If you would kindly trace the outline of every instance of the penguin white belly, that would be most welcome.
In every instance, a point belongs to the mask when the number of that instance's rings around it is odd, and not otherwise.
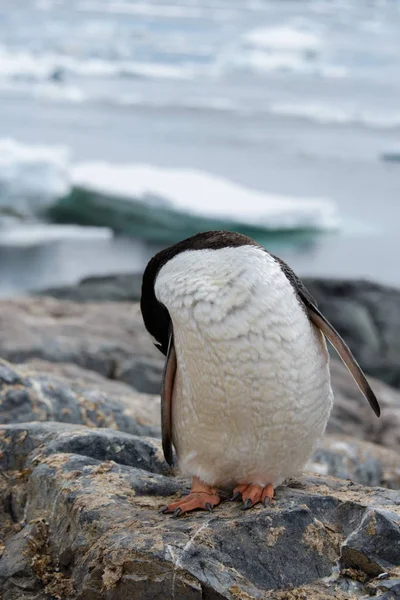
[[[181,472],[198,477],[207,484],[220,486],[243,483],[277,486],[304,466],[324,432],[332,404],[328,355],[322,335],[310,322],[290,283],[277,262],[260,248],[251,246],[215,250],[187,251],[172,258],[159,272],[155,288],[157,298],[167,307],[172,320],[177,361],[177,371],[174,388],[172,410],[173,439]]]

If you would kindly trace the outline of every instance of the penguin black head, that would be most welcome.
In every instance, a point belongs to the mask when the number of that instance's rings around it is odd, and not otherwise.
[[[157,341],[156,346],[165,356],[167,352],[171,319],[167,309],[157,299],[155,295],[155,282],[160,269],[170,260],[181,252],[209,249],[215,250],[227,247],[237,247],[247,245],[259,246],[254,240],[242,234],[221,230],[199,233],[183,240],[157,253],[149,262],[143,274],[141,300],[140,304],[144,322],[147,330]]]

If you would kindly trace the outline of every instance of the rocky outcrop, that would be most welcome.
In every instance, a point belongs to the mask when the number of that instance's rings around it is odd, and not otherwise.
[[[127,279],[115,291],[112,280],[86,283],[97,303],[83,302],[87,287],[78,302],[39,297],[0,302],[0,356],[13,362],[0,361],[0,599],[5,600],[83,600],[162,599],[243,600],[269,598],[276,600],[351,600],[373,596],[388,600],[400,595],[400,432],[400,393],[380,381],[369,379],[382,407],[382,417],[377,420],[341,362],[332,359],[332,377],[335,394],[335,404],[325,437],[306,468],[313,469],[278,489],[275,502],[266,509],[259,507],[243,512],[238,504],[223,501],[213,514],[198,513],[175,520],[157,511],[188,487],[190,483],[174,475],[163,459],[160,444],[159,390],[163,359],[144,330],[138,305],[130,302],[109,302],[106,295],[114,290],[120,300],[134,298],[134,284]],[[364,366],[376,356],[388,366],[396,354],[396,309],[399,293],[365,283],[354,286],[327,282],[307,283],[311,291],[319,300],[322,310],[343,334]],[[125,285],[133,285],[125,297]]]
[[[331,360],[331,372],[333,388],[335,397],[333,409],[328,424],[327,433],[343,434],[385,446],[399,452],[400,448],[400,393],[387,385],[371,377],[368,378],[381,406],[381,417],[377,418],[360,392],[343,364],[337,360]]]
[[[35,359],[40,359],[52,362],[73,363],[111,379],[116,379],[126,382],[142,392],[158,393],[160,376],[163,366],[163,357],[153,345],[144,327],[138,304],[105,302],[101,304],[85,304],[59,301],[52,298],[22,298],[17,299],[0,301],[0,357],[15,363],[19,363]]]
[[[0,583],[4,600],[42,598],[118,600],[125,598],[199,600],[270,598],[282,599],[335,597],[345,599],[366,597],[373,586],[391,585],[400,563],[400,492],[374,488],[367,488],[327,477],[307,474],[278,489],[275,502],[267,509],[258,507],[244,513],[236,503],[223,502],[213,514],[199,513],[179,519],[168,518],[158,512],[168,499],[187,487],[189,482],[168,476],[168,468],[162,460],[159,442],[108,430],[92,430],[82,426],[43,423],[1,426],[0,435],[4,521],[2,525],[4,540],[3,557],[0,563]],[[385,572],[393,575],[383,583],[378,577]]]
[[[107,377],[125,382],[141,392],[158,394],[164,358],[153,345],[144,328],[138,304],[111,302],[85,304],[38,297],[0,301],[0,357],[17,363],[38,358],[53,362],[73,363]],[[338,362],[332,361],[333,380],[337,397],[361,398],[357,389]],[[366,347],[372,353],[371,343],[364,339],[358,347],[354,340],[357,336],[350,331],[344,331],[339,322],[339,316],[335,319],[321,304],[323,310],[353,347],[356,357],[363,362]],[[394,396],[392,391],[371,379],[373,385],[384,399],[395,398],[390,404],[395,407],[400,396]],[[355,410],[361,411],[362,423],[370,423],[369,412],[364,410],[354,399]],[[387,314],[392,314],[393,328],[396,333],[395,310],[396,291],[391,310],[387,309]],[[400,333],[398,337],[392,336],[391,352],[394,357]],[[374,358],[379,361],[382,353],[378,352]],[[385,443],[375,437],[369,441]],[[392,413],[385,410],[385,415],[389,414],[392,421]],[[375,436],[376,424],[371,427]],[[400,302],[397,311],[400,315]],[[387,323],[387,330],[392,326]],[[361,420],[354,415],[356,421]],[[365,421],[364,414],[368,413]]]
[[[127,385],[113,380],[109,380],[94,372],[87,371],[73,364],[53,363],[38,361],[16,366],[0,360],[0,423],[23,423],[33,421],[81,424],[90,427],[110,427],[127,433],[160,437],[160,395],[138,394]],[[350,421],[348,412],[352,410],[350,398],[342,397],[338,402],[339,413],[334,412],[328,428],[337,434],[325,436],[307,468],[318,473],[349,479],[367,485],[381,485],[395,489],[400,489],[400,459],[397,451],[355,437],[372,437],[371,431],[362,421],[358,412],[353,410],[359,419],[358,429],[353,415]],[[353,425],[353,435],[343,435],[343,430],[350,430],[349,423]],[[399,424],[391,420],[390,426],[396,428]],[[361,397],[359,406],[364,409],[364,403]],[[368,406],[365,417],[370,417]],[[371,423],[377,421],[372,414]],[[390,434],[387,441],[393,440]]]
[[[97,374],[104,376],[97,382],[104,391],[125,382],[137,390],[151,394],[159,394],[161,376],[164,360],[162,355],[153,345],[144,328],[138,305],[127,303],[110,303],[85,304],[61,301],[51,298],[24,298],[0,302],[0,356],[17,363],[41,359],[55,364],[44,366],[45,373],[55,369],[70,373],[69,381],[74,379],[73,365],[85,370],[85,377],[91,385]],[[382,416],[378,420],[365,401],[345,367],[335,358],[331,363],[332,378],[335,395],[335,404],[328,427],[328,433],[348,435],[400,451],[400,393],[379,381],[370,377],[370,382],[381,404]],[[127,388],[123,389],[115,393],[125,395]],[[82,369],[76,377],[83,377]],[[60,366],[67,362],[69,366]]]
[[[400,388],[400,290],[365,281],[328,280],[318,279],[306,279],[305,282],[310,292],[316,299],[322,312],[334,325],[348,343],[360,363],[367,373],[378,378],[395,387]]]
[[[400,388],[400,290],[364,281],[329,280],[305,278],[304,282],[317,301],[322,311],[347,341],[362,366],[369,374],[378,378],[395,387]],[[116,276],[88,278],[76,286],[45,290],[38,293],[68,300],[83,302],[115,300],[130,301],[138,301],[140,297],[141,277],[137,274],[121,274]]]
[[[65,423],[83,424],[92,427],[108,427],[139,435],[159,435],[159,397],[137,393],[125,384],[108,380],[95,373],[91,373],[73,365],[58,364],[57,374],[52,363],[37,362],[16,367],[0,359],[0,423],[21,423],[31,421],[55,421]]]
[[[347,479],[370,486],[382,486],[400,490],[400,457],[398,452],[379,445],[348,436],[330,434],[324,436],[313,456],[308,463],[306,468],[317,473]]]
[[[53,288],[49,288],[32,292],[33,296],[48,296],[63,300],[86,303],[91,302],[136,302],[140,300],[142,279],[142,274],[131,273],[125,274],[120,274],[105,276],[93,276],[82,279],[78,284],[69,286],[61,286]]]
[[[307,474],[279,489],[273,507],[242,513],[237,505],[222,503],[212,516],[199,513],[177,521],[161,515],[156,511],[189,483],[172,477],[156,440],[137,435],[159,436],[159,388],[163,359],[145,333],[137,304],[108,302],[98,289],[94,294],[103,304],[64,302],[49,298],[20,299],[0,302],[0,355],[20,365],[0,361],[0,488],[2,507],[0,519],[0,594],[6,600],[49,600],[55,598],[88,600],[136,598],[193,598],[220,599],[273,598],[279,600],[340,598],[362,598],[376,594],[384,600],[396,597],[399,584],[399,492],[355,485],[344,478],[370,486],[400,487],[400,394],[378,380],[370,379],[382,407],[382,418],[376,419],[341,362],[332,360],[332,376],[336,399],[326,436],[308,465],[317,475]],[[382,360],[394,360],[396,347],[395,293],[384,300],[380,286],[365,287],[360,297],[356,289],[318,283],[321,289],[308,286],[320,302],[321,308],[346,338],[364,367],[376,352]]]

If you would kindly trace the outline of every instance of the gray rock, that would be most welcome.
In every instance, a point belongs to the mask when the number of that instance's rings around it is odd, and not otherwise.
[[[49,288],[32,292],[33,296],[50,296],[62,300],[67,300],[86,303],[89,302],[136,302],[140,300],[141,293],[142,273],[137,274],[133,273],[127,274],[123,273],[106,276],[95,276],[84,278],[76,285]]]
[[[393,489],[400,489],[400,457],[398,452],[352,437],[340,435],[325,435],[306,468],[323,475],[328,475],[349,480],[369,486],[384,486]]]
[[[163,366],[163,356],[154,346],[144,327],[138,304],[105,302],[96,304],[84,304],[37,297],[39,298],[23,298],[0,301],[0,357],[15,363],[21,363],[36,359],[46,360],[50,362],[73,363],[85,369],[91,370],[111,379],[121,379],[120,375],[139,391],[154,390],[154,373],[161,373]]]
[[[34,420],[44,422],[54,421],[87,425],[91,427],[108,427],[128,433],[142,435],[160,436],[160,397],[140,394],[121,382],[106,379],[94,372],[87,371],[75,365],[38,361],[16,366],[0,360],[0,422],[24,423]],[[317,473],[345,478],[367,485],[382,485],[395,489],[400,489],[400,459],[398,453],[378,445],[343,435],[327,435],[307,467]],[[97,448],[102,454],[89,454],[94,458],[101,460],[116,458],[109,452],[110,442],[105,436],[94,429],[90,434],[85,433],[85,440],[90,438],[93,449]],[[79,453],[80,439],[74,438],[74,445],[65,450],[63,446],[57,446],[58,451]],[[46,423],[46,430],[52,427],[51,423]],[[345,409],[349,404],[348,399],[344,404]],[[366,422],[359,424],[366,428]],[[106,454],[104,443],[108,449]]]
[[[30,421],[56,421],[68,423],[84,424],[93,427],[109,427],[140,435],[159,435],[158,417],[159,413],[159,398],[138,393],[122,383],[107,380],[95,373],[91,374],[74,365],[58,365],[58,371],[53,365],[41,362],[34,363],[17,367],[0,359],[0,423],[18,423]]]
[[[160,435],[160,397],[136,393],[123,383],[106,379],[94,372],[87,371],[75,365],[38,361],[16,366],[0,361],[0,422],[54,421],[87,425],[91,427],[110,427],[124,432],[142,435]],[[382,485],[395,489],[400,489],[400,459],[398,453],[378,445],[343,435],[327,435],[307,467],[317,473],[345,478],[367,485]],[[365,429],[367,423],[360,423]],[[346,399],[345,408],[350,403]],[[93,432],[93,441],[97,435]]]
[[[160,394],[162,373],[165,359],[157,357],[156,359],[152,357],[139,357],[137,358],[131,358],[121,363],[118,369],[118,379],[130,385],[140,391],[144,391],[149,394]]]
[[[400,290],[364,281],[330,280],[305,278],[304,281],[325,315],[343,336],[351,347],[361,365],[367,373],[378,378],[395,387],[400,388]],[[136,273],[84,279],[78,286],[44,291],[53,296],[79,302],[116,300],[131,301],[140,299],[141,276]]]
[[[387,574],[383,574],[382,579],[380,577],[370,586],[372,595],[375,595],[379,592],[389,592],[391,596],[386,594],[380,595],[379,598],[384,598],[386,595],[386,600],[390,598],[400,598],[400,579],[392,578],[394,579],[388,579]]]
[[[317,300],[320,308],[324,314],[344,337],[360,363],[367,373],[399,389],[400,386],[400,290],[364,281],[329,280],[317,279],[305,279],[304,281],[310,292]]]
[[[41,456],[58,453],[69,453],[83,456],[100,461],[114,461],[120,464],[147,470],[156,473],[170,474],[170,469],[164,460],[159,443],[152,438],[144,438],[108,429],[96,429],[68,424],[47,422],[38,423],[33,422],[0,426],[0,442],[5,450],[0,457],[0,467],[6,471],[22,470],[26,468],[31,468]]]
[[[267,509],[259,507],[244,513],[236,503],[222,502],[213,514],[197,513],[177,520],[158,513],[159,509],[182,488],[187,489],[189,482],[161,474],[159,459],[145,463],[148,470],[119,463],[118,453],[113,454],[116,460],[93,459],[92,430],[64,424],[57,433],[57,424],[4,425],[0,430],[0,451],[19,455],[19,466],[25,474],[23,478],[8,477],[8,493],[12,495],[15,487],[23,485],[25,489],[23,512],[28,528],[39,522],[45,524],[38,533],[29,528],[28,534],[39,541],[30,544],[37,584],[45,592],[58,593],[61,598],[120,600],[124,598],[196,599],[297,598],[361,598],[367,594],[368,577],[398,563],[400,492],[375,488],[367,488],[332,478],[306,474],[277,490],[276,501]],[[20,550],[24,535],[11,533],[6,542],[7,548]],[[15,585],[10,570],[10,549],[3,572],[3,587]],[[144,446],[139,455],[147,455],[148,443],[160,451],[159,442],[136,438],[135,444]],[[80,438],[80,454],[76,454],[74,443],[69,444],[69,438]],[[364,575],[364,582],[354,581],[350,577],[353,571]],[[344,570],[339,575],[336,566],[339,559]],[[26,562],[19,571],[25,577]],[[65,446],[57,446],[59,439],[64,439]],[[9,464],[9,475],[17,464]],[[367,562],[356,557],[368,556]],[[375,547],[370,544],[377,535]],[[371,522],[376,529],[371,535]]]
[[[336,360],[331,360],[331,369],[332,383],[335,397],[333,409],[328,423],[327,432],[335,434],[342,434],[375,443],[400,452],[400,392],[373,378],[369,377],[369,381],[379,401],[381,408],[381,417],[377,418],[360,392],[344,365]]]
[[[55,363],[72,363],[100,374],[109,379],[123,381],[142,392],[158,393],[164,360],[162,355],[153,345],[144,328],[138,305],[121,303],[83,304],[59,301],[51,298],[31,298],[0,302],[0,356],[12,362],[41,359]],[[330,432],[347,434],[395,448],[400,448],[400,394],[371,378],[371,383],[383,406],[383,415],[380,420],[375,418],[345,368],[336,360],[332,360],[332,376],[336,400],[330,426]],[[361,350],[357,347],[356,357]],[[381,351],[374,357],[382,355]]]
[[[364,515],[357,529],[347,538],[342,547],[341,562],[343,567],[352,567],[362,571],[372,577],[389,571],[400,565],[400,535],[399,514],[384,510],[370,508]]]
[[[50,596],[44,592],[42,583],[37,576],[35,567],[39,567],[39,562],[38,553],[42,553],[47,537],[46,524],[39,520],[28,525],[14,535],[10,536],[6,542],[0,562],[0,588],[3,600],[50,600]]]

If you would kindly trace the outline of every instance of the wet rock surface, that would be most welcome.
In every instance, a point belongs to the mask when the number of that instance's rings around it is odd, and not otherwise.
[[[0,581],[9,598],[14,599],[16,588],[67,599],[178,598],[182,599],[313,598],[364,598],[377,575],[388,571],[395,577],[399,563],[400,531],[400,492],[378,488],[368,488],[328,477],[306,474],[277,489],[276,501],[267,509],[259,507],[243,512],[237,503],[223,502],[212,514],[198,513],[177,520],[158,513],[170,498],[188,489],[188,482],[171,476],[162,460],[158,441],[111,432],[115,442],[123,448],[131,437],[136,445],[136,459],[121,462],[117,452],[107,455],[94,453],[92,434],[108,436],[110,431],[91,430],[82,426],[43,423],[1,426],[0,431],[0,448],[7,481],[3,484],[2,499],[11,524],[5,539],[0,569]],[[14,462],[3,462],[8,454],[18,457]],[[76,451],[75,439],[80,439],[79,455]],[[17,551],[20,561],[11,560]],[[342,571],[336,571],[338,560]]]

